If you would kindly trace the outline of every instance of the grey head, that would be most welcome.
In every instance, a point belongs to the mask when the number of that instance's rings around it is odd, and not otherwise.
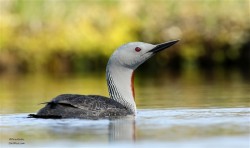
[[[131,42],[121,46],[114,52],[109,61],[108,65],[110,64],[118,66],[124,67],[135,70],[136,68],[147,60],[154,55],[159,52],[173,45],[179,41],[180,40],[175,40],[155,45],[151,44],[142,42]]]

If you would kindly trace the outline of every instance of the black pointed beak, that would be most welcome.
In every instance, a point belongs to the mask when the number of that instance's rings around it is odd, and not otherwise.
[[[175,41],[164,42],[166,43],[156,44],[158,45],[149,51],[147,52],[151,52],[156,53],[165,49],[173,45],[179,41],[180,40],[173,40]]]

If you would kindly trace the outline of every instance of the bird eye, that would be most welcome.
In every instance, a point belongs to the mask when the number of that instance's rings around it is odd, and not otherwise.
[[[141,48],[137,47],[135,49],[136,52],[140,52],[141,50]]]

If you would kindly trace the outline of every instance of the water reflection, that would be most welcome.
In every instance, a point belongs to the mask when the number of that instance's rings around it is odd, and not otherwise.
[[[109,140],[111,143],[118,142],[135,142],[136,140],[135,127],[136,129],[135,122],[135,117],[133,116],[132,116],[121,117],[123,118],[114,119],[110,120],[109,129]]]
[[[53,139],[61,140],[64,139],[66,141],[70,139],[76,141],[80,141],[83,143],[95,142],[112,143],[126,142],[127,143],[134,143],[136,140],[136,133],[135,116],[131,116],[121,117],[113,119],[90,120],[78,119],[41,119],[27,118],[27,115],[25,115],[19,119],[15,115],[5,116],[2,121],[3,121],[2,125],[0,123],[0,127],[7,124],[6,132],[4,129],[3,132],[12,133],[12,129],[15,134],[16,138],[22,135],[23,138],[28,139],[35,139],[30,134],[36,136],[43,137],[43,141],[50,141]],[[23,127],[16,129],[14,128],[9,128],[16,126]],[[21,124],[17,124],[17,118]],[[4,139],[8,139],[4,136],[5,138],[1,137]]]

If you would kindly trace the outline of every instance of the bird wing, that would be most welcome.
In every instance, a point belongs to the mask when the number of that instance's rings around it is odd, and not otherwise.
[[[107,102],[109,98],[101,96],[95,95],[84,95],[66,94],[62,94],[53,99],[50,103],[60,104],[65,106],[65,105],[81,109],[86,110],[96,110],[103,109],[109,106],[111,107],[112,105],[111,106],[107,104]]]

